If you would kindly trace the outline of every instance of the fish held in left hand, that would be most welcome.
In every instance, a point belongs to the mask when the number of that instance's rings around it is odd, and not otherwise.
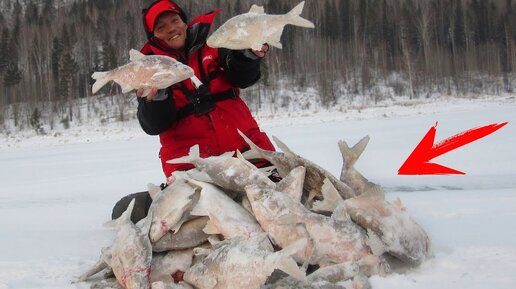
[[[262,6],[253,5],[248,13],[238,15],[228,20],[211,35],[207,41],[207,45],[211,47],[218,48],[222,47],[235,50],[244,49],[261,50],[263,44],[267,43],[273,46],[281,49],[282,45],[280,41],[284,27],[288,24],[308,28],[314,28],[314,24],[310,21],[305,19],[300,16],[304,6],[304,0],[286,14],[280,15],[274,15],[266,14]]]
[[[93,95],[109,82],[113,81],[119,84],[122,89],[122,93],[126,93],[132,90],[142,88],[148,90],[151,88],[164,89],[174,84],[195,76],[193,69],[170,57],[158,55],[145,55],[136,50],[131,49],[130,54],[130,62],[124,65],[110,71],[100,72],[94,72],[91,77],[96,80],[92,87]]]

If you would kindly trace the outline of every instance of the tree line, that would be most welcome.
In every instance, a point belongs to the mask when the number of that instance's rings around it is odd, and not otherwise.
[[[510,92],[515,89],[516,41],[516,4],[511,0],[307,0],[302,16],[314,22],[316,29],[307,29],[287,26],[282,37],[283,49],[274,49],[264,62],[263,76],[259,85],[250,90],[246,99],[256,107],[267,98],[279,104],[295,100],[280,100],[275,92],[284,87],[313,87],[318,91],[320,104],[329,107],[342,99],[365,95],[376,101],[397,95],[405,95],[411,98],[457,94],[461,95]],[[58,123],[67,123],[81,117],[84,110],[77,107],[79,102],[86,106],[88,111],[95,110],[95,99],[99,97],[111,97],[121,94],[117,85],[111,85],[103,89],[100,96],[91,96],[91,74],[95,71],[106,71],[127,63],[129,49],[142,47],[146,39],[142,24],[141,10],[152,1],[134,0],[76,0],[63,5],[53,0],[11,0],[0,12],[0,128],[4,129],[9,121],[16,127],[23,128],[29,126],[41,128],[42,122],[52,128]],[[299,0],[183,0],[178,2],[191,17],[218,8],[224,8],[215,23],[215,28],[232,16],[246,12],[252,4],[263,5],[268,14],[284,14],[297,5]],[[110,101],[120,109],[116,117],[120,120],[128,119],[128,108],[134,106],[129,96]]]

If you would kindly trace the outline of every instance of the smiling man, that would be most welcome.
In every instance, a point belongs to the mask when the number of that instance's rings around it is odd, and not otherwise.
[[[158,0],[145,10],[143,16],[144,24],[149,40],[140,51],[147,55],[164,55],[172,57],[191,67],[204,85],[197,87],[188,79],[160,92],[154,89],[147,95],[142,95],[143,90],[136,91],[139,97],[138,118],[144,131],[151,135],[159,135],[162,147],[160,153],[163,170],[168,179],[174,170],[187,170],[193,167],[189,164],[169,164],[165,161],[187,155],[193,145],[199,144],[201,157],[219,155],[226,152],[238,150],[243,151],[247,149],[247,145],[236,131],[240,130],[263,149],[275,150],[266,134],[261,132],[249,109],[239,96],[240,90],[257,82],[260,77],[260,61],[269,48],[266,43],[261,51],[236,51],[225,49],[207,47],[206,40],[214,17],[220,10],[198,16],[188,24],[185,12],[175,3],[169,0]],[[258,162],[257,166],[265,164]]]
[[[211,48],[205,44],[213,19],[220,10],[198,16],[188,23],[186,14],[177,4],[169,0],[157,0],[143,11],[143,21],[148,40],[140,52],[147,55],[163,55],[171,57],[191,67],[203,84],[198,87],[189,79],[175,84],[164,90],[151,89],[147,95],[143,95],[143,89],[137,89],[138,103],[137,115],[141,126],[146,133],[152,135],[159,135],[161,144],[160,155],[162,167],[168,185],[174,181],[173,172],[177,170],[187,170],[194,167],[190,164],[169,164],[165,161],[188,155],[191,146],[199,144],[200,156],[204,158],[238,150],[243,151],[247,150],[248,146],[239,134],[238,129],[242,132],[261,148],[267,150],[275,150],[266,134],[261,131],[247,106],[240,97],[240,88],[251,86],[259,80],[261,59],[267,54],[269,46],[265,43],[260,51],[242,50],[230,50],[222,48]],[[122,213],[129,202],[136,194],[123,198],[114,208],[113,218]],[[135,208],[137,212],[141,205],[149,207],[150,201],[147,193],[140,193]],[[258,167],[270,165],[267,161],[260,159],[253,163]]]

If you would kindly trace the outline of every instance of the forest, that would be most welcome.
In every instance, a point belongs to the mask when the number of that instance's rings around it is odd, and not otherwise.
[[[410,99],[445,96],[472,97],[487,94],[513,93],[516,88],[515,72],[516,62],[516,4],[511,0],[306,0],[302,16],[314,22],[315,30],[287,26],[282,37],[283,49],[274,49],[263,62],[261,82],[245,93],[245,99],[253,110],[258,110],[263,102],[272,102],[282,106],[297,99],[277,99],[277,91],[288,88],[315,89],[321,106],[328,108],[344,100],[366,95],[373,103],[397,96],[404,96]],[[0,13],[0,132],[6,134],[25,129],[33,129],[41,133],[58,125],[68,126],[70,122],[85,121],[89,118],[98,117],[123,121],[134,117],[135,101],[134,92],[123,97],[117,84],[109,85],[96,95],[91,94],[92,72],[110,70],[128,62],[130,48],[140,49],[146,40],[140,12],[152,1],[130,0],[1,0]],[[284,14],[298,4],[300,0],[177,0],[178,4],[186,10],[191,20],[196,15],[220,8],[224,9],[214,23],[214,30],[232,16],[247,12],[252,4],[263,5],[268,14]],[[103,112],[105,103],[117,108],[115,115]]]

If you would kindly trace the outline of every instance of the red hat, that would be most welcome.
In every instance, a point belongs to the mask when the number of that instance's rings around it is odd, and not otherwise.
[[[179,15],[183,21],[183,22],[187,23],[186,15],[182,9],[178,5],[172,1],[168,0],[157,0],[148,7],[150,8],[143,10],[144,26],[147,33],[152,33],[154,29],[155,22],[159,15],[165,12],[171,12]]]

